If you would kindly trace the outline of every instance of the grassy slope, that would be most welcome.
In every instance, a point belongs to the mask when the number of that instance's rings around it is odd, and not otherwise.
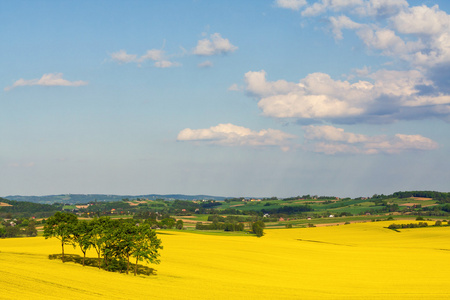
[[[48,254],[59,253],[60,247],[57,239],[29,238],[7,239],[0,240],[0,284],[2,291],[0,299],[100,299],[145,299],[149,298],[166,299],[316,299],[330,298],[335,299],[397,299],[450,298],[450,288],[447,283],[447,267],[450,256],[450,227],[408,229],[397,232],[385,229],[393,221],[356,224],[342,226],[295,229],[267,230],[266,236],[259,238],[251,236],[221,236],[203,235],[186,232],[173,232],[169,235],[160,235],[164,246],[161,265],[154,266],[158,275],[147,277],[111,273],[93,268],[48,259]],[[80,254],[79,250],[67,246],[66,252]]]

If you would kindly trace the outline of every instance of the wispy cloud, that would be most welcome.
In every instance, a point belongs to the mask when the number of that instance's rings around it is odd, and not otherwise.
[[[167,56],[163,50],[159,49],[151,49],[146,51],[146,53],[140,56],[136,54],[129,54],[124,50],[120,50],[111,54],[110,55],[111,59],[116,62],[120,64],[131,63],[135,63],[139,65],[139,66],[147,61],[153,61],[155,67],[160,68],[166,68],[182,66],[179,62],[171,61],[167,58]]]
[[[331,126],[318,126],[311,125],[303,127],[305,134],[304,136],[306,140],[305,149],[316,152],[326,154],[337,154],[341,153],[350,154],[376,154],[380,153],[395,154],[401,153],[405,151],[420,151],[433,150],[438,148],[438,144],[434,141],[421,135],[414,135],[396,134],[390,137],[385,135],[370,136],[361,134],[357,134],[343,131],[344,129]]]
[[[70,86],[74,87],[86,85],[88,84],[88,82],[79,80],[80,81],[70,81],[63,78],[63,73],[51,73],[47,74],[44,74],[41,78],[37,79],[32,79],[28,80],[22,79],[22,78],[13,83],[13,85],[4,88],[5,92],[15,88],[23,86],[37,86],[35,85],[42,86]]]
[[[138,60],[138,58],[136,54],[129,54],[124,50],[120,50],[117,52],[115,52],[110,55],[113,61],[120,63],[124,63],[137,62]]]
[[[281,8],[284,8],[294,10],[299,10],[299,9],[307,4],[307,1],[305,0],[276,0],[275,3],[275,5]]]
[[[161,61],[157,61],[154,63],[155,67],[160,68],[166,68],[177,67],[181,66],[181,63],[171,61],[163,60]]]
[[[213,63],[211,61],[207,60],[207,61],[202,62],[198,64],[198,67],[201,68],[208,68],[213,67]]]
[[[304,145],[294,143],[298,136],[278,130],[272,129],[266,129],[258,131],[228,123],[215,126],[203,129],[194,129],[186,128],[179,132],[177,139],[178,141],[193,142],[199,144],[208,144],[234,147],[238,146],[255,147],[264,147],[273,146],[280,147],[283,151],[303,149],[305,151],[310,151],[327,155],[342,154],[357,154],[361,155],[388,154],[398,154],[407,151],[423,151],[434,150],[439,147],[438,143],[428,138],[421,135],[416,135],[396,134],[392,136],[382,135],[378,135],[372,136],[343,131],[344,129],[328,125],[317,126],[315,125],[303,126],[304,136]]]
[[[21,163],[13,162],[15,163],[10,163],[6,166],[13,168],[33,168],[35,166],[35,162],[31,162]]]

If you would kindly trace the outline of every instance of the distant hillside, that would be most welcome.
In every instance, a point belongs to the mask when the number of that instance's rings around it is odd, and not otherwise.
[[[63,203],[69,203],[73,204],[78,203],[88,203],[93,201],[104,202],[108,202],[119,201],[126,198],[131,200],[134,199],[141,198],[153,200],[157,199],[172,200],[204,200],[202,199],[211,200],[222,201],[226,199],[226,197],[222,197],[205,195],[190,195],[176,194],[162,195],[158,194],[138,195],[118,195],[96,194],[63,194],[59,195],[35,196],[28,196],[12,195],[4,197],[5,199],[20,201],[25,201],[44,204]]]

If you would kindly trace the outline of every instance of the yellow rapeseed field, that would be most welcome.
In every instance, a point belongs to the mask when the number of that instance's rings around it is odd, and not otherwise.
[[[108,272],[91,267],[86,267],[70,262],[64,264],[59,260],[48,260],[48,254],[60,254],[60,245],[57,239],[32,238],[0,239],[0,299],[214,299],[450,299],[450,286],[447,279],[450,261],[450,227],[436,227],[405,229],[397,232],[384,228],[393,222],[374,222],[340,226],[297,229],[282,229],[266,230],[265,237],[243,236],[219,236],[198,234],[182,231],[168,231],[158,236],[163,240],[164,249],[161,253],[161,265],[152,265],[157,271],[157,275],[137,276]],[[66,253],[81,254],[79,250],[66,245]],[[90,252],[89,257],[95,257],[95,252]]]

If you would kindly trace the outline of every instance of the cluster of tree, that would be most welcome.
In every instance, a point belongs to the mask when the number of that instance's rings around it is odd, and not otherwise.
[[[163,229],[171,229],[175,228],[180,230],[184,228],[184,224],[183,220],[176,220],[175,218],[167,217],[158,222],[156,219],[151,218],[145,219],[144,224],[149,224],[152,228],[153,229],[158,229],[156,228]]]
[[[294,206],[284,206],[276,208],[268,209],[263,208],[261,211],[262,213],[275,214],[295,214],[305,212],[309,212],[314,210],[311,206],[307,205],[298,205]]]
[[[237,198],[228,198],[223,201],[226,203],[237,202],[241,202],[246,199],[244,198],[246,197],[239,197]]]
[[[119,214],[128,214],[133,208],[128,203],[120,201],[116,201],[118,202],[92,202],[88,204],[90,204],[87,209],[82,209],[79,211],[85,211],[97,216],[104,215],[110,215],[113,210],[117,212]]]
[[[253,222],[249,225],[251,225],[252,232],[258,237],[260,237],[264,235],[264,233],[263,231],[265,227],[265,223],[263,221],[259,220],[260,221]]]
[[[253,220],[255,218],[251,216],[235,216],[231,215],[225,216],[219,215],[215,214],[217,215],[209,215],[207,219],[207,221],[216,222],[223,222],[227,223],[240,222],[248,222]]]
[[[34,220],[22,219],[12,219],[14,220],[3,221],[0,227],[0,238],[9,238],[21,236],[25,236],[32,237],[37,236],[36,222]]]
[[[82,203],[84,204],[92,202],[111,202],[120,201],[124,198],[134,200],[134,199],[171,200],[177,199],[190,201],[202,199],[208,199],[212,200],[221,201],[225,199],[225,197],[212,196],[204,195],[188,195],[176,194],[162,195],[158,194],[138,195],[133,196],[129,195],[122,195],[100,194],[62,194],[60,195],[36,196],[8,196],[7,198],[14,200],[22,201],[26,201],[38,203],[53,203],[57,202],[72,203]]]
[[[125,271],[128,275],[130,264],[130,259],[135,258],[135,267],[134,274],[136,275],[139,261],[144,261],[156,264],[160,262],[158,250],[162,249],[161,240],[157,238],[156,233],[149,224],[137,224],[133,219],[111,219],[107,217],[96,218],[90,221],[82,220],[78,220],[77,216],[73,214],[64,212],[57,212],[55,215],[47,219],[44,228],[44,233],[45,239],[55,237],[60,240],[62,249],[62,260],[64,263],[64,246],[69,245],[78,246],[83,254],[83,266],[85,261],[86,253],[90,248],[94,249],[98,256],[98,267],[111,271]]]
[[[440,207],[436,207],[434,208],[438,208],[443,211],[450,213],[450,204],[446,204]]]
[[[13,215],[15,218],[22,217],[28,218],[33,216],[38,217],[47,217],[53,215],[56,211],[60,211],[63,205],[59,204],[40,204],[31,202],[10,200],[6,199],[0,198],[0,202],[6,203],[11,206],[0,206],[0,217],[5,218],[11,218]]]
[[[392,224],[387,227],[390,229],[397,229],[408,228],[412,228],[427,227],[428,225],[428,223],[426,222],[418,222],[418,223],[400,224]]]
[[[449,203],[450,201],[450,193],[439,192],[433,191],[407,191],[403,192],[397,192],[393,193],[392,197],[403,198],[418,197],[431,198],[439,201],[442,203]]]
[[[214,222],[210,224],[204,224],[201,222],[197,222],[196,225],[196,229],[199,230],[214,230],[235,231],[243,231],[244,229],[244,225],[243,223],[233,222],[228,222],[224,223],[222,222]]]

